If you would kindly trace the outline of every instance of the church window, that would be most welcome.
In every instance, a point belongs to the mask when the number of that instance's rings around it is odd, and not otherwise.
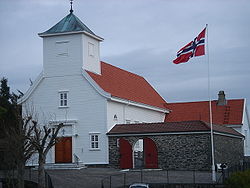
[[[90,136],[90,149],[99,149],[99,134],[97,133],[91,133]]]
[[[68,107],[68,92],[64,91],[63,92],[59,92],[59,107]]]
[[[89,42],[88,45],[88,55],[94,57],[94,44]]]
[[[56,43],[56,52],[58,56],[68,56],[68,45],[69,41],[59,41],[57,42]]]

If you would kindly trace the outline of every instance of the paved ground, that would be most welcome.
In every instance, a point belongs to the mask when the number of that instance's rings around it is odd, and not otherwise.
[[[54,187],[55,188],[63,188],[62,184],[63,184],[65,188],[101,188],[101,184],[102,180],[106,177],[108,177],[113,174],[119,173],[119,170],[112,169],[106,168],[85,168],[87,169],[75,170],[53,170],[47,171],[51,177]]]
[[[211,183],[211,173],[202,171],[164,171],[160,170],[126,171],[122,171],[118,169],[106,168],[85,168],[87,169],[75,170],[47,170],[47,172],[51,177],[54,188],[115,188],[120,186],[127,185],[137,182],[158,183]],[[26,178],[35,181],[37,176],[37,171],[33,170],[26,172]],[[111,185],[109,184],[111,179]],[[220,175],[216,176],[219,178]]]
[[[145,170],[143,171],[122,171],[118,169],[102,168],[85,168],[87,169],[75,170],[52,170],[46,171],[50,174],[54,187],[55,188],[63,188],[61,187],[70,188],[102,188],[102,184],[104,188],[114,188],[119,186],[123,186],[124,184],[128,185],[135,182],[160,183],[194,183],[192,182],[201,183],[211,183],[211,172],[177,171]],[[110,179],[111,181],[111,187],[110,184]]]

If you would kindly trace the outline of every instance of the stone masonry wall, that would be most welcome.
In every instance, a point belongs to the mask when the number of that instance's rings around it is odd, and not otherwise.
[[[239,162],[243,162],[244,158],[244,143],[243,139],[239,138],[235,138],[226,136],[218,135],[214,135],[215,154],[215,164],[218,163],[226,163],[230,166],[235,164],[239,164]]]
[[[208,140],[209,139],[207,135],[203,134],[204,135],[178,135],[156,136],[146,136],[152,139],[155,143],[157,147],[158,153],[158,164],[159,168],[166,169],[180,169],[184,170],[189,169],[201,169],[205,170],[210,168],[210,146]],[[119,149],[117,146],[117,140],[120,137],[109,137],[109,165],[112,167],[119,168]],[[144,138],[141,136],[132,136],[128,137],[122,137],[127,140],[133,147],[137,140]]]
[[[165,169],[191,170],[193,169],[202,170],[208,170],[210,167],[210,146],[208,141],[209,139],[208,135],[204,134],[197,135],[193,134],[194,135],[179,135],[157,136],[153,136],[153,140],[155,140],[157,144],[158,148],[158,155],[159,167]]]
[[[108,138],[109,144],[109,167],[115,168],[119,168],[119,158],[120,156],[119,147],[117,147],[117,140],[120,138],[118,137],[110,137]]]
[[[144,136],[152,139],[155,143],[157,147],[158,153],[158,164],[159,168],[165,169],[188,170],[211,170],[211,145],[210,134],[191,134],[189,135],[175,135],[153,136]],[[234,138],[226,136],[214,135],[215,155],[215,163],[223,163],[234,164],[239,163],[240,160],[243,160],[243,140],[238,138]],[[109,137],[109,166],[112,167],[119,168],[119,149],[117,146],[117,141],[120,137]],[[128,136],[123,138],[129,141],[133,148],[134,145],[138,139],[143,139],[143,136]]]

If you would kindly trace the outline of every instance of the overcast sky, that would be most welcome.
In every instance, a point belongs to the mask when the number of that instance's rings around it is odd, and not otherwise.
[[[96,34],[104,38],[101,47],[101,60],[145,77],[161,95],[166,101],[171,102],[191,101],[208,100],[208,65],[206,56],[191,59],[188,63],[176,65],[172,63],[178,50],[196,37],[208,23],[208,38],[211,86],[211,97],[216,100],[218,90],[224,90],[227,98],[245,98],[250,99],[250,62],[249,58],[250,52],[250,0],[244,0],[74,0],[73,8],[74,14]],[[0,0],[0,77],[7,77],[13,91],[18,89],[24,92],[28,89],[30,77],[33,81],[42,70],[42,39],[36,34],[46,31],[69,13],[69,0]]]

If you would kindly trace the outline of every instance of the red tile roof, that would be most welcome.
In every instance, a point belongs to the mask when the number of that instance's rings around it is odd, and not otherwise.
[[[201,120],[207,122],[209,122],[209,102],[207,101],[201,101],[199,102],[194,102],[172,103],[168,103],[167,102],[166,107],[171,110],[170,114],[167,114],[165,118],[165,122],[185,121],[196,120]],[[223,106],[219,106],[216,104],[216,100],[212,101],[212,111],[213,123],[217,124],[234,125],[238,124],[242,124],[243,113],[244,103],[244,99],[236,99],[234,100],[227,100],[227,105]]]
[[[181,122],[172,122],[152,123],[128,124],[118,124],[113,127],[107,134],[109,135],[124,134],[135,134],[133,135],[139,134],[143,134],[148,133],[146,134],[163,133],[175,133],[190,132],[194,133],[195,132],[206,132],[210,133],[210,125],[202,121],[183,121]],[[233,129],[222,125],[215,125],[214,123],[213,128],[214,132],[225,133],[238,136],[242,136],[242,135]]]
[[[96,74],[88,71],[87,72],[96,83],[105,91],[111,94],[112,96],[133,101],[136,102],[145,104],[157,107],[166,109],[165,105],[166,101],[162,98],[148,82],[142,77],[132,73],[111,65],[104,62],[101,62],[101,75]]]

